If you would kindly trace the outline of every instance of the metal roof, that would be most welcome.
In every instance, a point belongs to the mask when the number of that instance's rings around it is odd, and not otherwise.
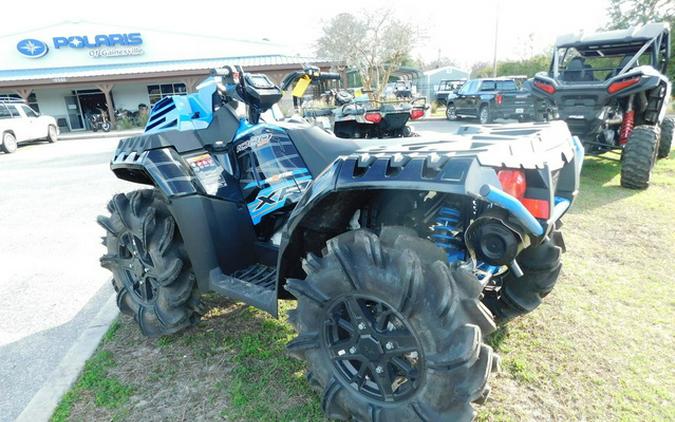
[[[556,46],[561,47],[574,47],[580,45],[588,45],[624,43],[642,42],[647,41],[658,36],[665,31],[669,31],[669,25],[666,23],[650,23],[633,27],[623,30],[617,30],[593,33],[591,34],[569,34],[558,37],[556,41]]]
[[[247,67],[295,65],[309,63],[329,63],[327,60],[310,57],[277,55],[264,55],[265,56],[230,57],[188,60],[183,60],[137,63],[113,64],[69,67],[30,69],[0,70],[0,82],[47,80],[66,78],[99,77],[104,76],[131,75],[147,73],[205,70],[231,63]]]

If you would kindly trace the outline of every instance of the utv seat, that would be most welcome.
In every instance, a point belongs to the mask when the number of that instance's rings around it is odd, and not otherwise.
[[[575,57],[568,63],[563,73],[563,80],[566,82],[575,82],[582,81],[582,74],[584,70],[584,59],[581,57]]]

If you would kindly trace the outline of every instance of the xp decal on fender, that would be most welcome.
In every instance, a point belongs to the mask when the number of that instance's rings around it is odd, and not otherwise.
[[[365,421],[424,421],[471,420],[475,405],[487,399],[490,374],[498,368],[498,357],[484,341],[496,326],[535,309],[553,288],[560,272],[563,246],[559,223],[578,193],[583,147],[562,122],[461,127],[458,133],[430,139],[343,140],[305,122],[273,120],[266,112],[281,98],[281,90],[264,75],[247,74],[237,65],[214,70],[195,95],[164,98],[155,104],[143,135],[120,141],[110,166],[117,177],[152,188],[114,196],[99,223],[105,230],[103,266],[111,270],[121,311],[134,317],[144,335],[168,335],[198,322],[203,311],[199,295],[210,291],[278,315],[278,299],[297,300],[297,308],[288,315],[299,336],[288,344],[288,353],[307,362],[309,383],[320,392],[325,413],[333,419]],[[248,117],[241,120],[234,109],[240,101],[247,105]]]

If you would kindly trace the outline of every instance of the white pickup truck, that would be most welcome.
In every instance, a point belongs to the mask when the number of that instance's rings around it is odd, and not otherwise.
[[[0,151],[7,153],[12,153],[17,149],[18,143],[26,141],[39,140],[46,140],[51,143],[57,142],[58,128],[56,120],[51,116],[41,115],[24,103],[19,101],[4,101],[0,100]]]

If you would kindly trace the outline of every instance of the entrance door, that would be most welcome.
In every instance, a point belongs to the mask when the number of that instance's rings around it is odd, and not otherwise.
[[[71,131],[84,130],[84,124],[80,107],[78,97],[74,95],[70,96],[65,97],[66,108]]]
[[[83,116],[85,128],[89,130],[91,129],[91,123],[90,119],[92,115],[98,115],[102,113],[106,113],[109,121],[110,114],[107,109],[107,105],[105,96],[102,91],[95,89],[88,89],[84,90],[78,90],[74,92],[77,94],[81,111],[81,115]]]

